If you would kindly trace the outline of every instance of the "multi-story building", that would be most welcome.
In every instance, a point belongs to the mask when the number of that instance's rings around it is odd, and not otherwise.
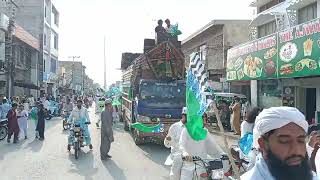
[[[84,90],[85,85],[86,81],[86,75],[85,71],[86,67],[81,63],[83,62],[73,61],[60,61],[59,64],[59,72],[63,73],[59,76],[62,76],[64,80],[61,81],[64,82],[65,82],[64,87],[64,88],[73,90],[73,92],[82,93]]]
[[[54,96],[56,88],[58,67],[59,53],[59,12],[55,6],[53,0],[27,0],[19,1],[15,0],[15,2],[18,7],[15,12],[16,13],[15,18],[16,22],[22,27],[29,32],[40,41],[40,56],[39,63],[41,68],[41,72],[39,75],[41,78],[41,89],[42,93],[53,94]]]
[[[310,122],[316,119],[320,120],[320,88],[319,84],[320,80],[320,65],[319,61],[320,35],[320,0],[257,0],[250,4],[256,8],[257,14],[250,24],[249,29],[251,30],[252,40],[229,50],[228,53],[228,65],[227,74],[229,82],[234,82],[246,80],[251,80],[251,100],[253,105],[262,107],[281,106],[283,105],[296,107],[302,111]]]
[[[0,55],[0,95],[13,96],[32,95],[35,97],[39,97],[39,69],[38,62],[40,50],[40,43],[37,38],[33,36],[18,24],[13,22],[9,26],[9,18],[5,13],[0,13]],[[9,28],[12,28],[14,32],[11,39]],[[3,7],[5,7],[9,4],[2,3]],[[11,40],[8,40],[9,36]]]
[[[233,92],[244,93],[242,94],[250,95],[250,81],[238,82],[232,83],[231,87],[229,84],[224,81],[226,73],[226,65],[227,51],[229,48],[241,43],[249,40],[249,35],[248,26],[251,20],[214,20],[202,28],[198,31],[194,33],[182,42],[182,50],[185,56],[185,64],[187,69],[189,65],[189,55],[195,52],[200,52],[202,60],[204,60],[206,65],[206,69],[208,73],[209,77],[209,84],[217,91],[222,91],[227,92],[230,90]]]

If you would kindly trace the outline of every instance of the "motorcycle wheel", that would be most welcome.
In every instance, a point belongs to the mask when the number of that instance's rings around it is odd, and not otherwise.
[[[64,120],[63,123],[63,129],[66,130],[68,129],[68,126],[66,122]]]
[[[2,140],[6,138],[8,134],[8,130],[7,127],[1,126],[0,129],[0,140]]]
[[[79,157],[79,153],[80,147],[79,146],[79,142],[75,142],[74,144],[75,154],[75,159],[78,159]]]

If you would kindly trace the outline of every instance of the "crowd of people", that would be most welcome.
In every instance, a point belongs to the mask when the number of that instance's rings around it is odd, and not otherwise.
[[[298,109],[291,107],[274,107],[266,109],[256,107],[251,109],[237,131],[241,132],[241,138],[246,138],[251,134],[251,149],[249,153],[242,153],[242,156],[249,156],[251,165],[247,172],[242,175],[240,179],[247,180],[261,180],[265,179],[272,180],[293,180],[306,180],[317,179],[317,174],[319,174],[320,168],[316,160],[316,155],[320,146],[320,134],[316,131],[308,131],[309,126],[304,115]],[[199,141],[193,140],[186,129],[187,117],[187,110],[185,107],[182,112],[182,119],[171,126],[167,135],[164,141],[164,145],[171,149],[171,153],[166,162],[167,165],[171,165],[170,180],[191,180],[195,174],[200,174],[206,171],[201,166],[195,167],[196,165],[192,161],[192,157],[200,157],[203,159],[210,157],[214,159],[226,154],[216,143],[214,138],[208,133],[206,139]],[[206,122],[206,113],[203,117],[204,129]],[[239,106],[235,102],[232,108]],[[227,165],[223,167],[231,167]]]

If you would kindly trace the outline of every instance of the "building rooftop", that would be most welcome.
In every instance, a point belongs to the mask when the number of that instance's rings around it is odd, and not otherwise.
[[[220,25],[231,24],[237,22],[248,22],[248,23],[252,21],[250,20],[237,20],[233,19],[235,20],[213,20],[194,33],[192,34],[184,40],[183,39],[182,44],[186,43],[187,42],[201,34],[210,28],[214,26]]]

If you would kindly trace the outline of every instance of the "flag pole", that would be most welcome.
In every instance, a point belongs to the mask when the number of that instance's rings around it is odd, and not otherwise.
[[[237,167],[233,158],[231,154],[231,150],[228,143],[227,138],[224,133],[225,132],[220,118],[221,117],[217,107],[216,102],[217,101],[213,100],[211,106],[213,109],[216,116],[216,117],[220,131],[223,136],[225,149],[226,149],[228,158],[231,163],[231,166],[237,180],[240,180],[240,175]]]

